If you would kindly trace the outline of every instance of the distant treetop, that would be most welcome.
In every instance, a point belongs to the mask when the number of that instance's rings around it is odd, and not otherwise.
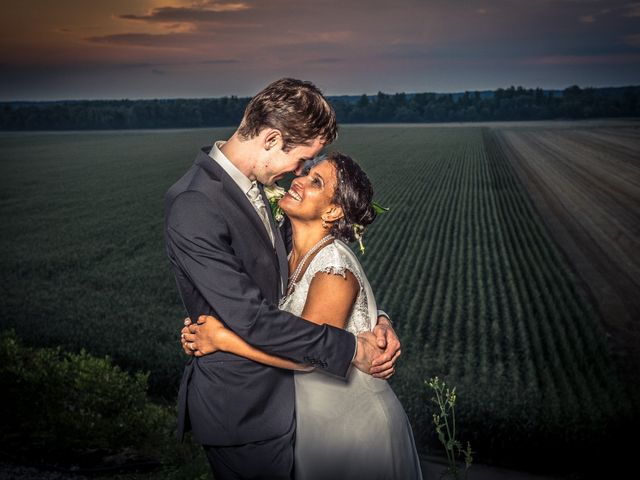
[[[345,96],[329,96],[340,123],[420,123],[568,119],[640,116],[640,86],[601,88],[582,88],[575,85],[562,90],[527,89],[520,87],[500,88],[494,91],[467,91],[460,93],[405,93]],[[227,97],[206,99],[108,100],[79,100],[44,102],[0,102],[0,130],[71,130],[183,128],[237,126],[250,98]]]

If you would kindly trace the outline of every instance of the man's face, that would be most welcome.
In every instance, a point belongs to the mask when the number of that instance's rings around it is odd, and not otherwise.
[[[298,175],[302,174],[302,169],[305,162],[317,156],[324,146],[322,139],[318,136],[311,144],[296,146],[286,152],[281,149],[280,144],[266,152],[256,168],[256,179],[265,185],[271,185],[283,177],[290,172],[294,172]]]

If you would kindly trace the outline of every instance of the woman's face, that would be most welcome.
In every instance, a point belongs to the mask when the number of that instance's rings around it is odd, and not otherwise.
[[[322,216],[328,214],[332,209],[340,209],[332,202],[337,182],[337,176],[335,167],[330,161],[324,160],[311,167],[307,175],[295,178],[292,182],[289,190],[279,202],[281,208],[291,218],[307,221],[322,221]]]

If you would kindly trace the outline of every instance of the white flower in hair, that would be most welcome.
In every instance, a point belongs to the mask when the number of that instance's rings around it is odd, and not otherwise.
[[[353,229],[355,238],[358,242],[360,251],[363,255],[365,252],[365,247],[363,241],[363,235],[366,228],[362,225],[353,223]],[[373,200],[372,205],[376,215],[384,214],[390,210],[388,207],[384,207]]]
[[[363,234],[365,229],[363,225],[357,224],[353,224],[353,229],[355,238],[358,242],[360,251],[363,255],[365,252],[365,247],[363,243]]]

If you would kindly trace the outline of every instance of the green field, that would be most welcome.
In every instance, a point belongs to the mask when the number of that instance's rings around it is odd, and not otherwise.
[[[637,410],[609,352],[597,309],[546,228],[506,158],[495,148],[489,128],[403,127],[343,127],[336,148],[357,158],[373,179],[376,199],[392,212],[378,219],[366,234],[367,254],[361,258],[381,305],[393,317],[403,341],[403,355],[392,383],[412,421],[417,440],[427,449],[436,445],[431,422],[432,407],[423,380],[435,375],[458,387],[461,436],[472,441],[481,458],[532,465],[545,463],[538,455],[549,455],[549,462],[598,450],[611,443],[620,426],[636,419]],[[151,371],[152,393],[171,399],[176,393],[183,360],[178,339],[183,311],[163,248],[163,193],[192,163],[197,147],[228,136],[231,129],[38,134],[0,134],[2,287],[1,328],[12,328],[31,345],[60,345],[74,352],[83,348],[96,355],[108,355],[126,369]]]

